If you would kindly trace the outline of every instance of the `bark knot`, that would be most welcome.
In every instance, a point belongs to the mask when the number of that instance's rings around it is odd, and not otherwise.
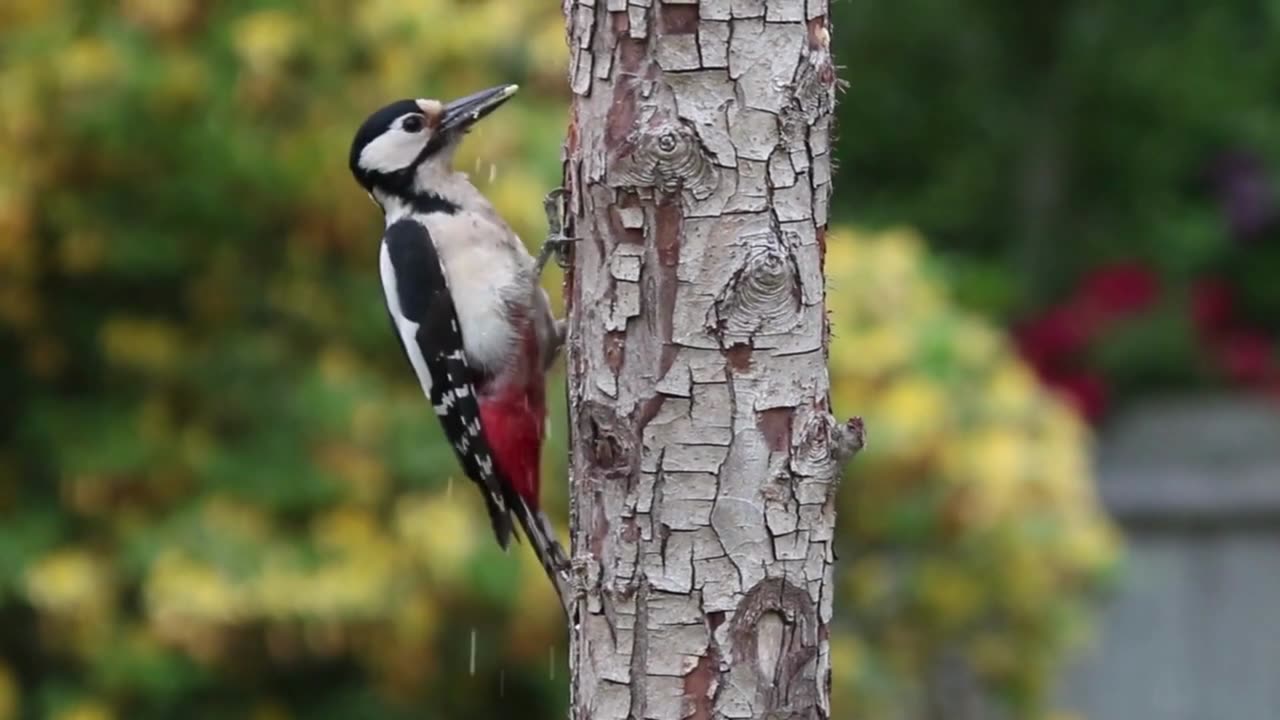
[[[816,607],[808,592],[780,578],[769,578],[758,583],[745,594],[738,606],[729,631],[732,656],[737,661],[730,673],[742,672],[754,675],[757,682],[744,686],[757,688],[753,706],[759,718],[819,718],[819,678],[812,665],[818,660],[819,639],[819,621]]]
[[[744,235],[740,240],[748,246],[745,258],[717,298],[706,324],[709,331],[734,337],[750,337],[759,333],[770,334],[786,333],[800,322],[801,296],[798,267],[788,245],[796,240],[794,232],[781,236],[772,230]]]
[[[841,424],[822,407],[812,407],[799,427],[799,433],[791,460],[792,470],[800,475],[817,478],[830,477],[833,482],[838,481],[840,467],[862,449],[865,443],[865,427],[860,417],[855,417]]]
[[[650,126],[634,130],[622,145],[622,149],[610,164],[608,176],[610,187],[649,187],[668,195],[686,190],[697,199],[705,199],[713,193],[719,181],[718,173],[693,130],[678,122],[661,121]],[[657,109],[650,107],[647,112],[652,116]]]
[[[629,426],[609,407],[601,403],[590,401],[583,403],[582,411],[579,415],[579,430],[583,435],[585,447],[592,453],[592,466],[604,472],[606,477],[616,477],[620,475],[628,475],[635,464],[636,449],[630,440],[631,434]]]

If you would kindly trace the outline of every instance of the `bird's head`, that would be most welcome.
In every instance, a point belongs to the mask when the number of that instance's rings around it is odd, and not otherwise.
[[[473,125],[509,99],[519,87],[515,85],[505,85],[481,91],[447,103],[432,99],[407,99],[394,102],[371,114],[357,131],[350,150],[349,166],[357,181],[374,197],[384,194],[396,197],[406,197],[420,191],[421,177],[431,175],[430,171],[448,172],[459,141]]]

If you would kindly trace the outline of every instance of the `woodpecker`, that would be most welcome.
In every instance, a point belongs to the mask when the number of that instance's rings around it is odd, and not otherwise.
[[[513,532],[512,516],[517,520],[564,603],[569,603],[568,560],[539,504],[539,463],[546,415],[545,374],[563,341],[563,323],[553,316],[547,296],[538,283],[546,251],[536,261],[482,193],[451,165],[460,142],[473,125],[511,98],[518,86],[505,84],[446,103],[432,99],[403,99],[375,111],[359,128],[351,146],[349,164],[355,178],[385,214],[385,229],[379,250],[379,270],[391,326],[464,471],[482,493],[498,544],[506,550]]]

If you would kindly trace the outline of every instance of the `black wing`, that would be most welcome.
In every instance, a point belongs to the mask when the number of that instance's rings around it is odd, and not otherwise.
[[[493,454],[482,432],[475,386],[479,378],[466,359],[461,331],[442,265],[426,228],[415,220],[401,219],[387,228],[383,240],[390,263],[391,279],[384,275],[389,313],[395,333],[407,358],[418,372],[420,364],[428,374],[423,383],[430,386],[429,397],[446,435],[467,476],[480,486],[498,543],[506,549],[512,532],[511,509],[519,500],[498,476]],[[418,326],[411,342],[406,342],[396,317],[397,313]],[[398,302],[398,308],[392,305],[392,294]],[[393,288],[387,280],[394,280]]]

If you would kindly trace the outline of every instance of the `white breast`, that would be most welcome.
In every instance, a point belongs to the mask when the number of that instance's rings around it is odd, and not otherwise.
[[[433,214],[424,219],[443,263],[461,328],[468,359],[474,367],[493,373],[498,373],[517,350],[518,333],[511,321],[512,306],[526,305],[531,301],[533,288],[525,261],[527,254],[505,227],[495,227],[478,214],[463,212],[456,214]]]

